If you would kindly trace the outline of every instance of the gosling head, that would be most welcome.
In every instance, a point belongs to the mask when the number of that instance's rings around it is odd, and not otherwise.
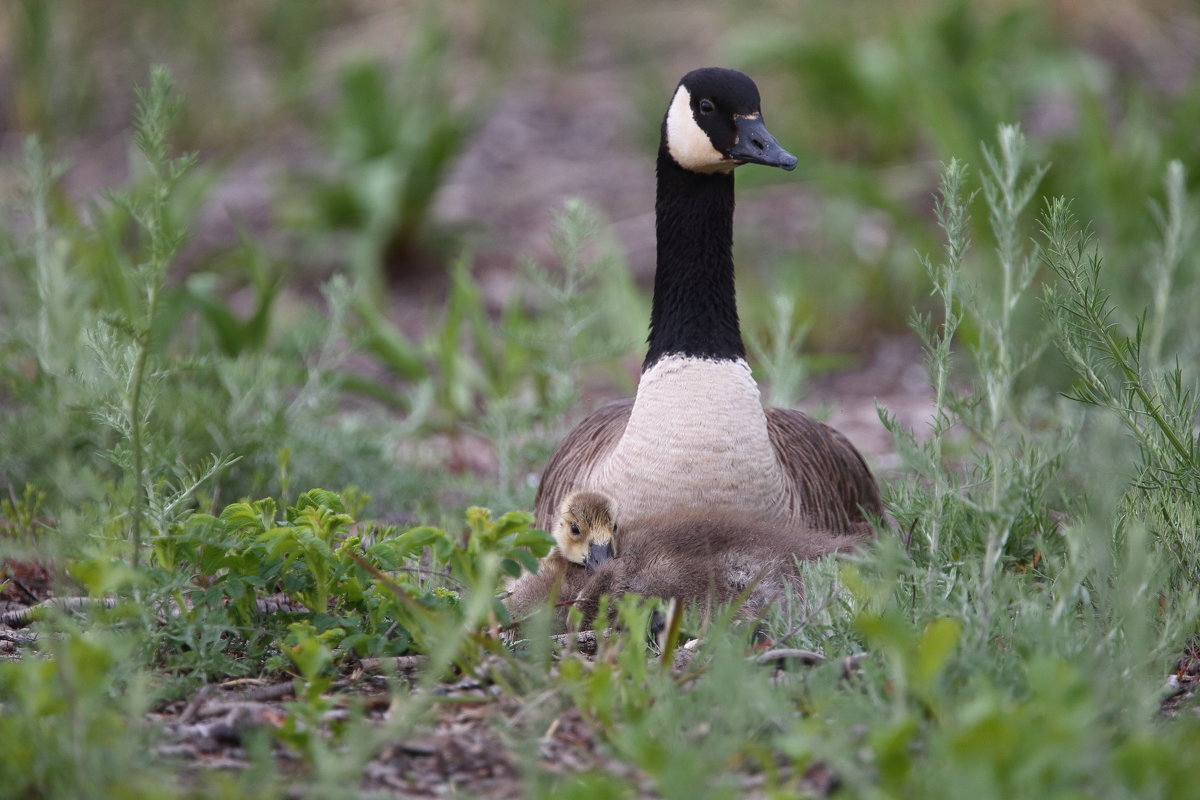
[[[796,157],[783,149],[764,126],[758,89],[748,76],[735,70],[711,67],[691,71],[681,79],[667,112],[663,127],[663,146],[672,159],[682,168],[699,173],[730,172],[742,163],[753,163],[793,170],[797,163]]]
[[[563,502],[554,532],[557,548],[567,561],[593,569],[617,555],[615,536],[617,529],[615,502],[607,496],[598,492],[576,491],[567,496]]]

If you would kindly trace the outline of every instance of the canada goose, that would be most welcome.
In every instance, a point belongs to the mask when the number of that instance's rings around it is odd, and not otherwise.
[[[727,602],[748,593],[739,615],[746,618],[758,617],[790,588],[800,590],[796,562],[854,549],[869,537],[862,535],[747,521],[729,515],[667,516],[622,520],[619,530],[614,501],[600,492],[573,492],[564,500],[554,526],[555,547],[536,575],[525,576],[515,584],[507,604],[514,617],[522,616],[557,592],[561,600],[580,608],[589,623],[597,612],[600,596],[633,593],[667,599],[676,598],[688,603]],[[564,627],[566,611],[562,610],[555,617],[557,627]]]
[[[883,515],[877,484],[859,453],[842,434],[798,411],[764,407],[746,360],[736,309],[732,247],[735,167],[748,162],[794,170],[797,158],[783,150],[763,125],[758,88],[744,73],[708,67],[685,74],[676,89],[664,119],[657,161],[657,264],[647,353],[635,398],[607,404],[583,420],[560,444],[543,472],[534,506],[539,525],[549,531],[563,498],[574,489],[599,489],[612,496],[629,518],[699,509],[735,515],[740,519],[798,527],[809,525],[837,532],[870,533],[869,516]]]

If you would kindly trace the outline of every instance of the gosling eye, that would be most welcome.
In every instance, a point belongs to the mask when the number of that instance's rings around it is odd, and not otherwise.
[[[612,528],[613,533],[617,533],[618,527],[617,523],[613,523]]]
[[[570,523],[571,534],[577,537],[581,535],[581,533],[578,524],[574,522]]]
[[[715,110],[715,106],[710,99],[705,98],[700,100],[699,105],[699,109],[702,114],[710,114]]]

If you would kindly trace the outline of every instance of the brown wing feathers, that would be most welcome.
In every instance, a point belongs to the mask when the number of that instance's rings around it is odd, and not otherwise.
[[[876,482],[860,453],[841,433],[799,411],[768,407],[766,413],[769,435],[780,463],[793,482],[793,502],[798,502],[809,524],[834,531],[871,532],[869,517],[883,517],[883,507]]]
[[[537,527],[550,532],[561,503],[571,491],[581,488],[596,465],[602,463],[612,452],[624,433],[633,405],[633,399],[624,399],[604,405],[586,418],[561,442],[544,470],[535,500],[534,511]]]

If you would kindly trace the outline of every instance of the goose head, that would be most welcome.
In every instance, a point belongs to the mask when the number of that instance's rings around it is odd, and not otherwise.
[[[563,501],[555,528],[554,536],[558,550],[567,561],[592,569],[617,556],[615,536],[617,529],[615,503],[606,495],[596,492],[578,491],[570,494]]]
[[[689,72],[680,80],[665,117],[662,136],[664,149],[681,168],[698,173],[728,173],[741,164],[752,163],[792,170],[796,168],[797,158],[782,148],[766,128],[762,117],[759,92],[753,81],[743,73],[731,69],[710,67]]]

